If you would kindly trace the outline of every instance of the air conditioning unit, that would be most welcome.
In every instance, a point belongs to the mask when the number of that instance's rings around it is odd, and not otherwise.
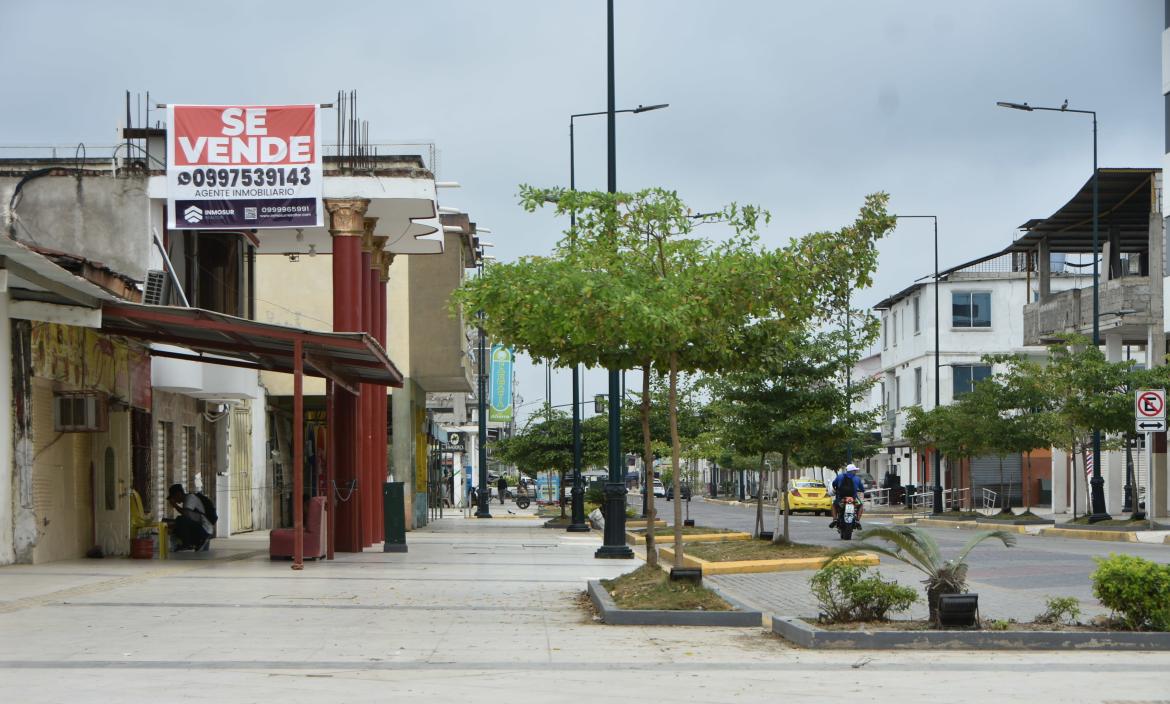
[[[54,429],[58,432],[105,432],[108,427],[108,402],[106,396],[98,392],[64,392],[55,395],[53,401]]]
[[[168,280],[165,272],[160,270],[148,270],[143,295],[143,303],[149,305],[165,305],[168,291]]]

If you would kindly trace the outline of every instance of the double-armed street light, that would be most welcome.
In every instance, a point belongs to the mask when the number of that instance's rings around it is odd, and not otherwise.
[[[1093,163],[1092,191],[1092,340],[1094,347],[1100,347],[1099,316],[1099,223],[1097,121],[1096,111],[1073,109],[1069,108],[1067,99],[1060,107],[1043,107],[1020,103],[1002,101],[996,102],[997,106],[1022,111],[1047,111],[1090,115],[1092,120],[1092,141]],[[1104,490],[1104,482],[1101,472],[1101,434],[1099,428],[1094,428],[1093,433],[1093,475],[1090,481],[1091,514],[1089,518],[1090,523],[1108,520],[1110,516],[1106,509]]]
[[[487,475],[487,443],[486,362],[485,335],[483,325],[484,313],[481,309],[477,314],[478,323],[477,378],[478,410],[478,482],[479,488],[476,518],[492,518],[489,508],[490,502],[490,492]],[[493,246],[489,243],[481,242],[477,250],[478,266],[478,275],[483,276],[485,260],[494,258],[484,254],[484,248]]]
[[[934,339],[934,380],[935,392],[934,407],[938,408],[940,404],[940,308],[939,283],[938,242],[938,217],[933,215],[895,215],[896,219],[932,219],[934,228]],[[933,491],[932,512],[940,515],[943,511],[943,491],[941,481],[941,459],[939,450],[936,446],[933,455]]]
[[[571,532],[587,532],[589,528],[584,516],[584,488],[581,474],[582,454],[581,444],[580,385],[580,365],[574,364],[572,368],[572,398],[573,412],[572,425],[573,447],[573,469],[571,499],[571,519],[566,531]],[[608,115],[612,111],[597,111],[570,115],[570,190],[575,190],[575,156],[574,123],[576,118],[601,115]],[[611,113],[627,113],[636,114],[665,108],[670,105],[664,103],[637,107],[632,109],[614,110]],[[575,223],[575,213],[570,211],[570,231],[574,233]],[[611,445],[610,459],[612,463],[614,435],[611,427],[610,439]],[[614,412],[611,409],[611,426]],[[611,483],[614,473],[611,468]]]

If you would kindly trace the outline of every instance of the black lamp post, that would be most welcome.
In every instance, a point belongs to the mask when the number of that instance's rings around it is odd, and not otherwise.
[[[620,370],[611,367],[608,371],[609,393],[609,477],[605,489],[606,509],[603,545],[595,553],[596,558],[633,559],[633,552],[625,542],[625,526],[626,492],[623,475],[624,469],[620,444],[620,417],[621,387]],[[608,192],[616,193],[616,126],[614,60],[614,19],[613,0],[607,0],[607,130]]]
[[[1092,205],[1092,268],[1093,276],[1092,299],[1092,340],[1095,347],[1100,347],[1099,317],[1099,268],[1098,264],[1099,250],[1098,148],[1097,143],[1097,115],[1095,111],[1070,109],[1066,100],[1059,108],[1031,106],[1027,103],[997,102],[997,106],[1024,111],[1049,111],[1090,115],[1092,119],[1093,150]],[[1094,523],[1111,518],[1106,509],[1104,493],[1104,482],[1101,472],[1101,434],[1099,428],[1094,428],[1093,433],[1093,475],[1090,481],[1090,511],[1089,522]]]
[[[896,219],[932,219],[934,228],[934,348],[935,367],[934,372],[935,398],[934,403],[936,408],[941,405],[940,396],[941,381],[940,376],[940,306],[939,283],[938,244],[938,229],[937,216],[931,215],[896,215]],[[944,512],[943,499],[943,492],[941,480],[941,456],[936,446],[933,456],[933,514],[940,514]]]
[[[580,422],[580,378],[579,365],[574,364],[572,368],[573,402],[572,434],[573,438],[573,468],[571,498],[571,521],[566,530],[570,532],[586,532],[590,529],[585,522],[583,497],[584,489],[581,474],[582,455]],[[591,112],[572,114],[570,118],[570,190],[575,191],[575,160],[574,119],[581,117],[607,115],[608,111]],[[636,108],[612,111],[616,113],[639,113],[666,108],[670,104],[657,104],[646,106],[640,105]],[[571,231],[575,226],[575,213],[570,212]]]
[[[492,518],[489,508],[490,502],[490,491],[488,487],[487,466],[487,443],[486,362],[485,336],[483,326],[484,311],[480,310],[477,314],[478,324],[478,340],[477,363],[478,378],[477,382],[478,404],[478,469],[479,500],[475,518]],[[484,266],[484,254],[482,248],[477,251],[478,259],[478,273],[482,277]]]

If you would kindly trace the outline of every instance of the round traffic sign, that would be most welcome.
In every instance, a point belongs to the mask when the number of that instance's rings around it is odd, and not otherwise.
[[[1159,418],[1164,416],[1165,406],[1165,400],[1163,394],[1157,391],[1144,391],[1137,397],[1136,406],[1136,410],[1139,417],[1150,418]]]

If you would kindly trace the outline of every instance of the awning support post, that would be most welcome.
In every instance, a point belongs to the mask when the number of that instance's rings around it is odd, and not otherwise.
[[[303,408],[303,342],[298,338],[294,343],[294,392],[293,425],[293,481],[294,553],[293,570],[303,570],[304,547],[303,522]]]

